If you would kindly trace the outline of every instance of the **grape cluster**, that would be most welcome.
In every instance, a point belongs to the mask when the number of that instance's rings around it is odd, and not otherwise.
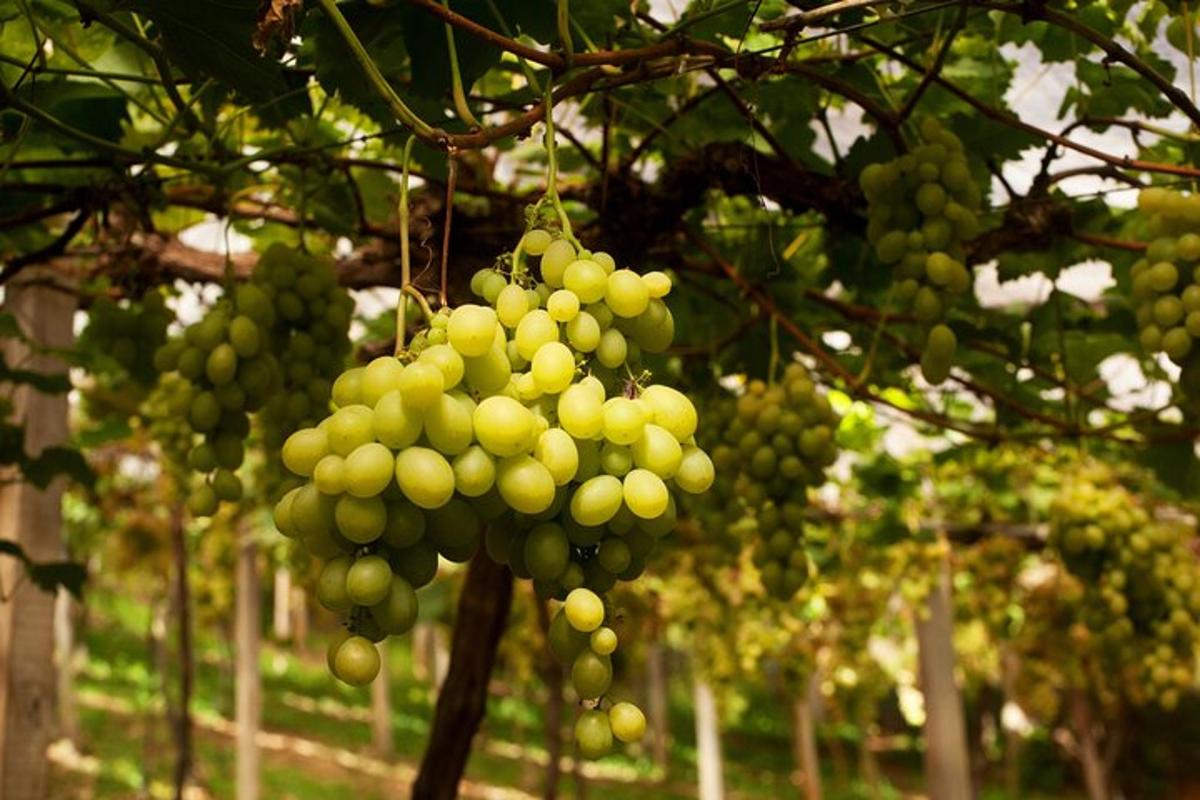
[[[611,657],[618,644],[617,633],[605,624],[606,607],[600,596],[586,588],[576,588],[569,593],[551,621],[548,638],[553,655],[565,666],[569,667],[573,687],[582,700],[597,700],[597,707],[584,711],[576,721],[575,738],[581,754],[589,758],[600,758],[611,749],[614,738],[629,743],[640,740],[647,725],[641,709],[627,701],[611,704],[606,713],[599,709],[600,700],[610,689],[613,671]]]
[[[736,416],[725,431],[724,442],[735,449],[743,464],[735,488],[751,512],[759,543],[754,557],[767,593],[782,599],[790,598],[806,583],[810,570],[803,542],[807,488],[823,483],[825,471],[838,457],[835,434],[840,420],[825,396],[819,393],[801,364],[789,364],[780,383],[770,387],[761,380],[750,381],[736,405]]]
[[[860,185],[868,202],[867,236],[880,262],[896,265],[895,295],[924,328],[921,362],[922,375],[931,383],[938,384],[947,378],[957,344],[953,330],[943,322],[953,300],[971,288],[971,274],[963,262],[963,243],[978,233],[977,211],[982,197],[969,169],[961,140],[932,117],[921,123],[921,145],[889,162],[868,165],[860,174]]]
[[[1200,335],[1200,195],[1189,195],[1161,188],[1150,188],[1139,193],[1139,211],[1148,216],[1147,231],[1151,239],[1144,256],[1131,269],[1133,300],[1135,304],[1140,343],[1148,352],[1161,352],[1182,368],[1180,386],[1186,396],[1193,400],[1200,400],[1200,359],[1195,356],[1194,340]]]
[[[97,297],[89,309],[87,325],[80,334],[77,345],[80,350],[92,356],[112,359],[140,386],[152,386],[158,377],[153,358],[154,351],[166,340],[167,330],[174,317],[161,291],[150,287],[137,299],[119,303],[106,296]]]
[[[458,563],[470,559],[483,539],[487,555],[533,583],[541,596],[563,599],[583,587],[598,601],[617,581],[637,578],[658,541],[676,526],[676,491],[703,493],[715,479],[712,461],[694,442],[697,413],[687,396],[666,385],[650,384],[631,368],[642,352],[664,351],[673,337],[673,320],[661,298],[671,289],[667,275],[619,270],[606,254],[579,252],[567,238],[536,228],[525,235],[509,261],[510,272],[488,269],[473,277],[472,286],[488,304],[467,304],[435,313],[407,351],[347,370],[333,383],[334,412],[315,426],[296,431],[282,446],[285,467],[309,481],[284,495],[274,511],[278,528],[327,561],[320,578],[318,598],[326,607],[349,613],[351,634],[330,651],[330,665],[335,676],[357,686],[371,681],[380,666],[371,643],[388,634],[402,634],[414,623],[417,607],[415,590],[434,579],[439,556]],[[529,258],[540,258],[541,283],[529,273]]]
[[[1093,471],[1086,471],[1064,485],[1052,508],[1054,523],[1049,543],[1069,573],[1079,580],[1078,617],[1092,651],[1116,664],[1116,670],[1102,669],[1120,674],[1122,690],[1136,703],[1153,702],[1170,711],[1193,682],[1192,660],[1200,633],[1200,573],[1179,526],[1159,521],[1119,484]]]
[[[709,438],[714,440],[711,455],[714,465],[715,479],[709,491],[687,498],[685,513],[694,519],[703,533],[705,542],[719,546],[728,555],[736,555],[740,550],[746,527],[753,527],[746,517],[747,510],[739,494],[738,476],[742,466],[742,457],[736,446],[723,440],[722,435],[737,417],[737,398],[725,390],[716,395],[706,398],[701,408],[700,429],[709,433]]]
[[[188,495],[189,512],[200,517],[213,514],[221,501],[235,502],[242,497],[243,485],[235,471],[243,464],[251,414],[262,409],[267,442],[278,446],[285,434],[326,411],[331,387],[324,375],[336,372],[350,346],[346,334],[353,302],[337,285],[330,265],[275,243],[262,255],[251,280],[226,293],[199,321],[188,326],[180,337],[163,344],[154,355],[154,367],[161,372],[176,371],[188,381],[187,390],[176,398],[191,427],[203,439],[186,454],[189,468],[207,478]]]

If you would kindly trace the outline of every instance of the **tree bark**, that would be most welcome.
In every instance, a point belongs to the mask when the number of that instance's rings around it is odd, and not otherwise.
[[[723,800],[724,796],[723,763],[720,742],[719,725],[715,698],[711,688],[698,673],[693,672],[693,686],[699,792],[699,800]]]
[[[75,700],[74,680],[75,674],[75,642],[74,599],[66,589],[60,588],[57,594],[54,611],[55,617],[54,633],[55,641],[55,659],[57,671],[57,681],[56,692],[58,704],[59,737],[67,739],[78,751],[82,742],[79,713]]]
[[[650,643],[647,647],[646,658],[647,680],[647,713],[651,736],[652,758],[664,780],[669,770],[669,749],[670,741],[667,694],[668,692],[664,650],[662,644]]]
[[[808,680],[804,694],[793,701],[794,753],[796,764],[800,772],[801,782],[806,800],[821,800],[822,796],[821,778],[814,722],[816,707],[819,700],[819,678],[815,670]]]
[[[1020,760],[1021,734],[1005,722],[1005,711],[1010,704],[1015,704],[1016,686],[1020,665],[1018,656],[1010,647],[1005,646],[1001,655],[1002,681],[1002,704],[999,722],[1004,738],[1004,780],[1006,796],[1015,800],[1020,797],[1021,789]]]
[[[284,565],[275,569],[273,584],[273,600],[272,609],[273,635],[276,641],[285,642],[290,640],[292,635],[291,592],[292,586],[290,571]]]
[[[188,572],[188,559],[184,513],[182,506],[177,506],[172,514],[171,530],[174,565],[174,597],[179,653],[179,696],[177,712],[174,721],[174,732],[176,747],[176,761],[173,778],[176,800],[182,800],[185,788],[190,778],[193,760],[192,747],[192,722],[190,705],[193,687],[194,672],[190,604],[190,586]]]
[[[1085,694],[1079,690],[1071,690],[1069,701],[1069,712],[1071,723],[1077,742],[1077,757],[1081,766],[1085,786],[1089,800],[1109,800],[1107,773],[1096,737],[1090,704]]]
[[[45,796],[47,771],[46,749],[57,724],[55,701],[56,676],[53,664],[55,594],[43,592],[24,577],[24,568],[14,558],[0,557],[0,590],[8,600],[0,604],[0,796],[8,800],[39,800]],[[64,478],[56,478],[44,492],[19,481],[0,486],[0,540],[13,541],[35,562],[63,560],[65,553],[61,531]],[[66,349],[72,344],[75,295],[39,283],[53,283],[54,272],[32,266],[6,284],[4,309],[12,314],[30,339],[49,348]],[[26,453],[36,455],[47,447],[65,444],[68,437],[68,395],[44,395],[25,383],[11,388],[13,420],[24,427]],[[64,373],[67,366],[53,354],[35,351],[25,342],[12,338],[2,342],[6,363],[41,373]],[[15,476],[8,472],[0,477],[7,480]]]
[[[548,760],[544,778],[543,800],[556,800],[560,778],[563,743],[562,729],[564,704],[564,684],[563,669],[554,657],[549,646],[550,617],[547,603],[534,595],[539,624],[546,642],[539,659],[541,676],[548,693],[545,721],[545,731]]]
[[[412,792],[413,800],[448,800],[457,796],[458,787],[470,753],[472,740],[486,712],[488,689],[500,639],[506,626],[512,601],[513,579],[508,567],[494,563],[481,548],[470,562],[458,606],[448,670],[440,692],[428,743]]]
[[[925,705],[925,762],[927,785],[931,800],[962,800],[973,797],[962,702],[955,676],[955,655],[953,647],[953,627],[950,588],[949,563],[944,560],[937,580],[929,593],[925,618],[916,620],[921,682]]]
[[[394,755],[394,740],[393,736],[389,662],[388,657],[388,644],[386,640],[377,645],[381,661],[381,669],[371,687],[372,745],[375,752],[384,759],[391,759]]]
[[[247,532],[242,531],[237,568],[235,627],[236,653],[235,714],[236,732],[236,800],[259,800],[260,754],[256,740],[261,720],[261,678],[259,666],[261,613],[261,590],[257,564],[257,547]]]

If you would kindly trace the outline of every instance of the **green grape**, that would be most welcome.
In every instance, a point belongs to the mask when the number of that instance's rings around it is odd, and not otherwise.
[[[563,282],[566,289],[577,295],[581,303],[594,303],[604,298],[607,285],[607,275],[602,266],[591,260],[581,258],[570,263],[566,268],[563,274]]]
[[[623,489],[621,480],[610,475],[600,475],[589,479],[578,487],[571,499],[570,512],[574,520],[585,526],[597,526],[605,524],[616,514],[622,503]]]
[[[520,321],[516,329],[515,339],[517,350],[521,357],[531,362],[535,355],[542,346],[549,343],[558,341],[559,333],[558,325],[546,310],[536,309],[525,315]]]
[[[592,651],[602,656],[606,656],[611,654],[616,650],[618,643],[618,639],[616,633],[611,628],[605,627],[600,627],[591,633],[589,641],[589,645]]]
[[[442,396],[444,389],[444,373],[436,366],[428,363],[416,362],[406,366],[399,378],[398,387],[405,406],[418,411],[426,411],[434,406]]]
[[[578,296],[572,291],[561,289],[553,292],[549,297],[546,304],[547,311],[553,320],[560,323],[568,323],[580,314],[580,302]],[[571,332],[568,328],[568,338]]]
[[[600,627],[604,620],[605,612],[603,602],[597,594],[587,589],[579,588],[569,593],[563,607],[565,615],[572,628],[583,633],[590,633]]]
[[[552,475],[544,465],[528,455],[518,455],[501,459],[497,466],[496,485],[501,496],[513,509],[526,514],[539,514],[550,507],[555,498],[555,484]]]
[[[619,740],[626,743],[636,743],[642,739],[646,730],[646,720],[644,715],[638,707],[628,702],[620,702],[613,705],[609,710],[609,720],[613,735]]]
[[[402,577],[393,576],[388,593],[382,601],[371,608],[372,616],[384,632],[390,635],[401,635],[410,631],[417,619],[419,610],[418,598],[411,584]]]
[[[318,461],[313,471],[312,476],[313,485],[322,493],[328,495],[338,495],[345,491],[346,483],[345,461],[341,456],[330,454],[325,456]]]
[[[378,674],[381,664],[380,656],[374,644],[368,639],[362,636],[351,636],[339,645],[333,660],[332,674],[351,686],[360,687],[370,684]]]
[[[523,553],[526,567],[534,579],[548,581],[556,579],[566,570],[570,556],[570,549],[568,539],[561,526],[553,523],[544,523],[533,528],[526,538]]]
[[[522,237],[521,244],[521,248],[527,253],[532,256],[540,256],[544,254],[553,242],[553,238],[551,233],[543,229],[534,229],[529,231]]]
[[[591,439],[601,434],[604,428],[605,413],[603,395],[597,397],[596,393],[586,385],[582,383],[570,386],[562,392],[557,403],[557,413],[558,419],[564,430],[576,439]]]
[[[660,516],[666,511],[670,497],[668,489],[662,479],[647,469],[638,468],[630,471],[623,479],[623,494],[624,502],[635,515],[643,519],[653,519]]]
[[[579,654],[572,665],[571,674],[572,685],[581,699],[588,700],[600,697],[610,688],[612,679],[612,668],[611,661],[608,656],[601,656],[588,649]]]
[[[535,417],[525,406],[510,397],[495,396],[484,399],[476,408],[473,415],[475,434],[480,444],[491,454],[502,458],[527,453],[535,442]]]
[[[643,275],[642,279],[647,288],[650,298],[659,299],[668,295],[670,291],[672,284],[670,277],[665,273],[658,271],[652,271]]]
[[[406,406],[398,388],[387,393],[375,404],[371,419],[371,429],[374,437],[386,447],[397,450],[401,450],[415,443],[420,437],[423,427],[423,414]],[[361,406],[346,406],[336,412],[334,416],[352,408],[365,408]]]
[[[715,479],[715,468],[711,459],[705,451],[693,445],[687,445],[682,448],[680,464],[675,476],[676,485],[682,490],[691,494],[699,494],[708,490],[712,485]]]
[[[566,239],[557,239],[550,244],[542,255],[540,267],[543,281],[553,289],[563,288],[563,276],[568,265],[575,261],[576,253],[575,249]]]
[[[258,353],[262,344],[262,336],[258,327],[250,317],[241,314],[231,321],[229,329],[229,340],[238,358],[250,358]]]
[[[363,403],[361,387],[361,382],[364,368],[356,367],[347,370],[337,377],[332,388],[332,400],[338,408],[352,405],[358,405]]]
[[[567,388],[572,382],[575,371],[575,361],[571,349],[557,341],[547,343],[541,346],[534,355],[531,365],[533,379],[542,392],[549,394],[558,394]]]
[[[605,439],[615,444],[629,445],[641,438],[647,421],[643,404],[628,398],[613,397],[603,403],[603,434]]]
[[[415,589],[419,589],[432,581],[437,574],[438,566],[438,552],[428,541],[421,541],[405,549],[398,551],[395,557],[396,574],[404,578]]]
[[[358,544],[366,544],[376,540],[383,534],[387,521],[387,510],[384,501],[378,496],[360,497],[345,494],[337,499],[334,511],[334,520],[338,531],[349,541]]]
[[[682,463],[683,450],[678,441],[670,431],[656,424],[651,423],[644,426],[642,436],[630,446],[633,463],[642,468],[647,469],[664,479],[672,477],[676,474]]]
[[[483,355],[477,358],[464,358],[466,380],[477,392],[483,395],[493,394],[504,388],[510,380],[512,367],[505,349],[493,347]]]
[[[494,341],[497,322],[496,312],[492,308],[470,304],[457,307],[451,314],[447,327],[448,343],[464,357],[479,357],[487,353]]]
[[[352,556],[340,556],[326,562],[321,571],[316,588],[317,601],[328,610],[336,612],[348,611],[354,604],[347,593],[346,587],[348,571],[354,562]]]
[[[632,554],[630,549],[623,539],[615,537],[611,537],[602,541],[597,552],[597,560],[606,571],[618,575],[628,568],[632,560]]]
[[[349,405],[339,409],[322,423],[327,436],[330,450],[338,455],[346,457],[357,448],[374,440],[374,414],[371,408],[364,405]]]
[[[424,424],[425,434],[431,446],[446,455],[457,455],[465,451],[471,444],[473,436],[472,412],[465,403],[451,395],[441,395],[440,399],[426,414]]]
[[[559,609],[551,620],[548,635],[548,639],[552,652],[558,661],[565,665],[573,663],[577,656],[589,646],[589,634],[578,630],[572,626],[567,617],[565,607]]]
[[[576,476],[579,464],[579,453],[574,440],[567,432],[560,428],[549,428],[539,436],[534,451],[534,457],[545,466],[551,475],[556,486],[564,486]]]
[[[438,368],[443,373],[443,384],[445,391],[449,391],[459,384],[465,375],[465,364],[462,356],[448,344],[435,344],[421,351],[418,362],[430,364]]]
[[[360,498],[374,497],[382,492],[391,483],[396,465],[390,450],[385,446],[377,442],[371,442],[359,446],[345,458],[343,467],[346,490],[350,495]]]
[[[565,333],[570,344],[574,349],[582,353],[589,353],[595,351],[599,346],[603,337],[601,326],[594,315],[586,311],[580,311],[565,324]]]
[[[634,467],[633,456],[629,447],[619,445],[615,445],[607,441],[601,448],[600,457],[600,466],[606,474],[621,478]]]
[[[510,284],[502,290],[495,301],[496,313],[501,324],[510,329],[514,329],[530,309],[529,299],[524,289],[515,284]]]
[[[435,509],[445,504],[453,494],[455,483],[454,473],[450,465],[442,455],[435,450],[422,447],[409,447],[398,454],[396,458],[396,478],[402,493],[414,504],[425,509]]]
[[[583,712],[576,721],[574,736],[580,754],[584,757],[590,759],[598,759],[608,754],[611,750],[613,743],[613,733],[608,716],[599,710],[591,709]]]
[[[632,318],[637,317],[647,309],[650,299],[649,290],[642,278],[630,270],[617,270],[608,276],[605,294],[605,300],[612,311],[617,317]]]
[[[193,489],[187,500],[187,509],[193,516],[200,517],[210,516],[216,512],[219,500],[213,488],[203,483]]]
[[[386,520],[381,540],[392,548],[401,549],[409,547],[421,540],[426,531],[427,521],[425,513],[407,500],[399,499],[386,501]]]
[[[474,498],[483,496],[493,487],[496,477],[496,467],[494,459],[480,446],[474,444],[455,457],[452,466],[457,491],[465,496]]]
[[[382,557],[375,555],[368,555],[356,559],[346,573],[346,591],[351,601],[358,605],[373,606],[382,601],[387,595],[392,584],[393,574],[388,562]]]
[[[618,329],[610,328],[603,332],[595,351],[597,360],[604,366],[613,369],[625,362],[628,354],[628,345],[625,337]]]
[[[226,469],[220,469],[213,475],[212,487],[215,494],[220,501],[231,502],[238,502],[243,496],[243,486],[241,480],[232,472]]]

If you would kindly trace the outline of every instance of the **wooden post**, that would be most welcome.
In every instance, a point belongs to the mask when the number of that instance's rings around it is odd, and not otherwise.
[[[259,800],[260,755],[256,739],[261,719],[261,677],[259,668],[261,611],[261,589],[257,566],[257,547],[248,532],[242,531],[237,568],[235,626],[236,657],[235,710],[236,736],[236,800]]]
[[[793,703],[793,719],[795,760],[800,772],[802,786],[807,800],[822,800],[822,787],[814,721],[816,710],[820,700],[819,682],[819,674],[814,670],[806,683],[806,688],[802,696],[795,699]]]
[[[309,611],[307,603],[307,596],[303,586],[298,586],[293,584],[292,588],[290,604],[292,612],[292,629],[295,646],[302,652],[308,652],[309,618]]]
[[[273,632],[274,640],[282,642],[289,641],[292,637],[291,590],[291,577],[290,570],[285,566],[280,566],[274,571],[272,612]]]
[[[55,595],[40,590],[23,576],[23,567],[14,558],[0,556],[0,588],[10,597],[0,605],[0,796],[8,800],[40,800],[45,797],[47,770],[46,750],[58,721],[55,701],[56,675],[53,669]],[[64,479],[58,478],[44,492],[24,482],[5,482],[0,488],[0,540],[15,542],[34,562],[62,560],[65,556],[61,531]],[[72,344],[75,295],[52,287],[56,273],[46,268],[30,267],[6,285],[4,309],[12,314],[30,339],[49,348],[66,349]],[[36,455],[46,448],[64,444],[68,438],[68,395],[46,395],[23,383],[12,388],[13,420],[24,427],[26,453]],[[8,365],[47,374],[64,373],[67,366],[56,356],[33,351],[26,343],[10,338],[3,342],[3,355]],[[5,473],[0,478],[12,479],[13,473]]]
[[[390,674],[387,639],[377,644],[381,661],[381,669],[371,687],[372,743],[373,749],[381,758],[390,759],[394,756],[394,746],[390,684]]]
[[[955,662],[949,564],[944,558],[937,579],[930,591],[924,619],[918,618],[916,625],[918,642],[921,688],[924,696],[925,718],[924,730],[926,743],[925,762],[927,786],[931,800],[962,800],[973,797],[962,700],[955,677]]]
[[[659,768],[662,779],[666,778],[670,763],[669,756],[670,739],[667,696],[668,691],[664,649],[662,645],[653,641],[646,647],[646,670],[647,714],[651,737],[652,758],[655,765]]]
[[[544,639],[544,645],[538,659],[539,670],[548,695],[545,719],[545,734],[548,759],[544,777],[543,800],[556,800],[560,778],[563,743],[562,729],[564,705],[564,679],[563,668],[554,657],[549,644],[550,617],[547,602],[533,594],[538,620]]]
[[[507,567],[493,562],[481,548],[470,561],[459,601],[447,674],[442,684],[426,749],[412,791],[412,800],[450,800],[458,796],[458,787],[470,753],[472,740],[485,714],[488,689],[500,639],[506,626],[512,601],[513,577]]]
[[[60,588],[57,594],[54,612],[55,661],[57,673],[57,683],[56,692],[58,704],[59,737],[67,739],[79,751],[82,742],[79,713],[75,698],[74,682],[75,670],[75,646],[74,599],[66,589]]]
[[[1004,710],[1012,702],[1015,706],[1016,687],[1020,666],[1019,657],[1011,647],[1004,645],[1001,658],[1003,703],[999,722],[1004,734],[1004,771],[1006,796],[1014,800],[1018,800],[1021,793],[1020,752],[1022,741],[1020,732],[1006,723]]]
[[[693,687],[699,792],[698,796],[700,800],[723,800],[724,796],[723,765],[719,734],[719,724],[715,698],[711,688],[697,672],[693,671]]]
[[[1109,800],[1107,773],[1097,740],[1090,704],[1085,693],[1080,690],[1070,690],[1069,695],[1069,715],[1077,742],[1077,757],[1081,766],[1085,786],[1089,800]]]
[[[174,788],[176,800],[182,800],[191,775],[192,763],[192,720],[190,710],[194,672],[190,604],[190,585],[188,573],[188,557],[184,509],[178,503],[172,513],[171,527],[174,567],[174,604],[178,639],[180,674],[178,710],[174,722],[176,749],[176,761],[174,773]]]

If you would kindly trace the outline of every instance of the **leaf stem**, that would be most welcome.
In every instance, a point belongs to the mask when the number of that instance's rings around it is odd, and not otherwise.
[[[546,132],[544,138],[548,161],[546,197],[549,198],[558,216],[564,237],[578,250],[583,248],[573,233],[570,221],[557,190],[558,172],[557,150],[553,117],[553,83],[548,80],[544,91],[545,117]]]
[[[406,315],[407,301],[403,295],[411,283],[411,268],[409,230],[410,213],[409,202],[409,186],[411,151],[416,138],[415,135],[410,135],[405,143],[403,154],[399,210],[399,229],[401,253],[401,293],[398,299],[396,314],[396,337],[395,354],[399,356],[405,346],[407,320]]]
[[[447,46],[447,50],[451,73],[451,80],[452,96],[456,111],[461,120],[469,126],[476,129],[482,129],[482,126],[471,110],[466,98],[457,51],[453,27],[447,21],[444,25]],[[442,0],[442,6],[449,10],[449,0]]]

